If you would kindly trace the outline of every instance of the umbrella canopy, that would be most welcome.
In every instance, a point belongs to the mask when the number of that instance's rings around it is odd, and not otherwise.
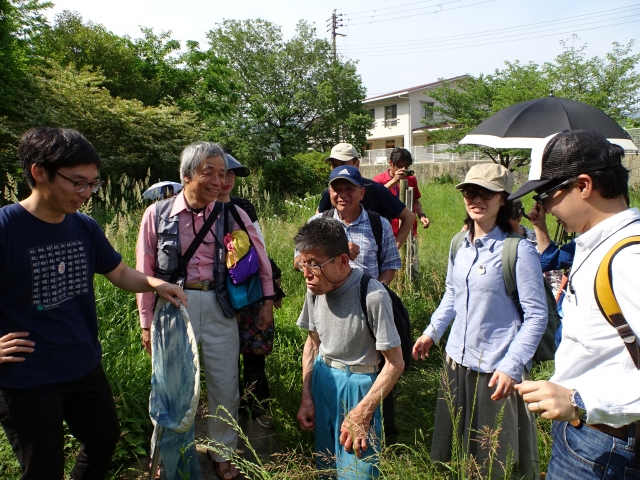
[[[581,102],[551,96],[516,104],[503,109],[486,119],[461,140],[459,144],[472,144],[483,145],[495,148],[532,148],[539,149],[545,145],[549,137],[565,130],[593,130],[604,136],[612,143],[618,144],[626,150],[638,150],[627,132],[610,117],[599,109]]]
[[[161,181],[150,186],[143,194],[143,198],[150,200],[156,200],[164,197],[166,193],[169,186],[172,186],[174,194],[180,191],[184,186],[176,182],[168,181]]]

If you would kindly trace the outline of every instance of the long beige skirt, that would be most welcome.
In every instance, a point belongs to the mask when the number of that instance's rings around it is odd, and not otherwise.
[[[505,478],[505,470],[511,470],[510,478],[539,479],[539,459],[535,418],[518,394],[514,393],[508,398],[496,402],[490,399],[494,389],[487,386],[493,374],[487,373],[480,373],[458,364],[447,355],[437,402],[431,453],[431,457],[434,462],[449,463],[454,471],[465,471],[467,478],[481,477],[486,479],[491,469],[491,479]],[[525,370],[524,380],[528,380],[528,374]]]

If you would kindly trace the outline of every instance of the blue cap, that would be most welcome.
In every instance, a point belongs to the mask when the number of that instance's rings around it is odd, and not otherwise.
[[[345,179],[356,185],[360,187],[364,187],[363,180],[359,171],[356,167],[350,166],[344,165],[346,166],[340,166],[333,169],[330,175],[328,184],[331,184],[334,180],[339,179]]]
[[[249,176],[250,172],[248,168],[244,166],[235,159],[231,154],[225,153],[226,158],[227,162],[227,170],[234,170],[236,177],[245,177]]]

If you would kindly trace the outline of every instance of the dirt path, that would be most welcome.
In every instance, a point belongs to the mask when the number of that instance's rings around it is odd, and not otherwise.
[[[262,461],[268,461],[271,454],[280,452],[277,436],[274,431],[262,427],[255,421],[249,420],[246,415],[240,414],[240,426],[245,434],[248,438],[253,448]],[[197,448],[198,458],[200,462],[203,480],[218,480],[219,478],[216,473],[215,466],[211,461],[204,446],[198,445]],[[128,480],[141,480],[149,478],[147,470],[150,460],[148,456],[137,461],[122,478]],[[196,439],[203,439],[207,437],[207,419],[201,415],[197,415],[195,423],[195,435]],[[237,451],[242,457],[252,461],[256,461],[251,452],[241,439]]]

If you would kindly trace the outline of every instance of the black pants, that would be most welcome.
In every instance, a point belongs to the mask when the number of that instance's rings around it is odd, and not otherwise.
[[[261,405],[266,408],[270,395],[269,385],[265,370],[266,364],[266,357],[263,355],[258,355],[251,353],[242,353],[243,359],[242,380],[240,383],[240,392],[241,398],[246,398],[246,404],[249,411],[253,413],[253,407]]]
[[[103,479],[109,470],[111,459],[120,435],[120,428],[112,393],[102,366],[98,366],[89,373],[76,381],[30,389],[0,389],[0,422],[19,461],[22,471],[22,479],[59,480],[64,477],[64,437],[63,420],[67,423],[70,433],[83,444],[71,474],[73,480],[90,480]]]

